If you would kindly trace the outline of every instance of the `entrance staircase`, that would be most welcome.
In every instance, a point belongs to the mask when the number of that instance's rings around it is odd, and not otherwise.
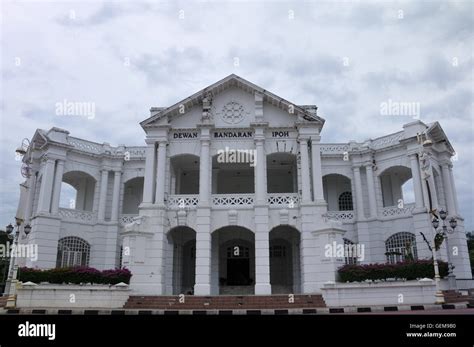
[[[274,309],[319,308],[326,307],[322,295],[315,294],[313,295],[294,295],[290,297],[289,295],[279,295],[257,296],[253,295],[237,296],[226,295],[216,296],[184,296],[184,302],[180,302],[180,296],[130,296],[124,307],[126,309],[150,309],[173,310],[207,310],[244,309]],[[291,299],[295,299],[293,303]]]
[[[464,295],[457,291],[453,290],[445,290],[443,292],[446,304],[447,303],[456,303],[467,302],[472,305],[474,305],[474,293],[471,291],[469,291],[469,295]]]

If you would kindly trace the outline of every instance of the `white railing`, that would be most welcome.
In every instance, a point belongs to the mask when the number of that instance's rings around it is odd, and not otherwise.
[[[134,146],[130,147],[125,147],[125,150],[124,155],[126,158],[135,159],[145,158],[146,156],[146,147],[142,146]]]
[[[334,143],[332,144],[321,144],[320,147],[320,152],[323,154],[344,154],[344,153],[349,151],[349,145],[347,144],[340,144]]]
[[[344,222],[353,222],[354,220],[354,211],[350,210],[351,211],[329,211],[323,215],[328,219]]]
[[[403,140],[404,136],[404,132],[402,131],[400,132],[382,137],[372,140],[371,145],[372,149],[377,149],[386,147],[394,145],[399,143],[402,138]]]
[[[124,225],[132,223],[134,220],[138,215],[139,214],[122,214],[120,217],[119,221],[120,225],[124,226]]]
[[[103,145],[101,144],[85,140],[73,137],[68,137],[68,143],[73,146],[77,149],[82,151],[91,153],[95,154],[99,154],[102,153],[103,149]]]
[[[391,206],[382,208],[381,211],[380,215],[383,217],[387,217],[406,216],[411,216],[413,210],[415,206],[415,204],[405,204],[401,207],[397,206]]]
[[[253,206],[254,200],[254,194],[216,194],[212,196],[212,202],[213,206],[221,207],[222,206],[242,207],[247,206]]]
[[[167,204],[168,208],[195,208],[197,205],[199,201],[199,195],[169,195],[167,199]]]
[[[74,209],[60,208],[59,211],[59,216],[63,219],[71,221],[87,222],[90,223],[95,222],[97,217],[95,212],[89,211],[78,210]]]
[[[285,206],[289,208],[293,208],[298,206],[300,201],[299,199],[299,195],[296,193],[271,193],[269,194],[268,195],[268,204],[270,205],[274,205]]]

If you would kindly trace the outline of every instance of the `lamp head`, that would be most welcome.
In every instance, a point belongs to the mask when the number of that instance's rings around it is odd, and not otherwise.
[[[14,228],[11,223],[7,226],[6,227],[6,231],[9,235],[12,234]]]
[[[452,217],[449,222],[451,228],[454,229],[457,227],[457,220],[453,217]]]
[[[440,218],[444,221],[447,217],[447,212],[443,209],[442,208],[439,212]]]
[[[24,231],[25,235],[28,235],[31,231],[32,228],[30,224],[28,224],[24,226]]]

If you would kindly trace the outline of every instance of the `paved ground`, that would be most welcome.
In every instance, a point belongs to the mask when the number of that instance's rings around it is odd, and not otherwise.
[[[359,313],[353,313],[359,315],[372,315],[376,314],[381,315],[379,314],[386,315],[474,315],[474,308],[463,308],[465,309],[458,308],[460,309],[446,310],[439,310],[441,309],[433,310],[413,311],[407,310],[409,311],[404,311],[382,312]],[[346,314],[351,314],[350,312]]]

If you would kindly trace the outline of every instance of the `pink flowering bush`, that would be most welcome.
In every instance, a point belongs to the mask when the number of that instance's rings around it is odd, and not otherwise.
[[[434,268],[432,260],[419,260],[415,261],[409,261],[392,264],[384,263],[386,264],[344,265],[338,269],[339,281],[342,282],[362,282],[366,280],[373,280],[400,279],[413,280],[423,278],[434,278]],[[445,277],[448,273],[448,264],[443,261],[438,261],[440,277]]]
[[[61,284],[66,283],[77,284],[84,283],[105,284],[109,284],[113,285],[122,282],[129,284],[132,274],[127,268],[107,270],[100,271],[94,268],[86,267],[57,268],[44,270],[33,268],[23,267],[18,270],[18,277],[20,281],[25,282],[30,281],[35,283],[48,282],[54,284]]]

